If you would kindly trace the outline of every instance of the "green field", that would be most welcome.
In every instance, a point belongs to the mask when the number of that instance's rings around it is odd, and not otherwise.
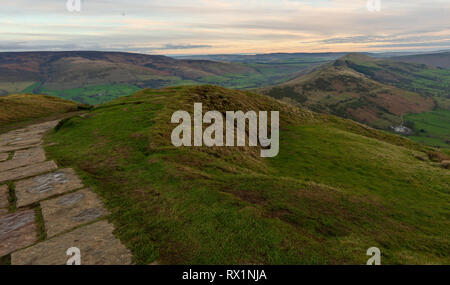
[[[28,86],[28,87],[21,91],[22,93],[29,94],[34,93],[35,89],[39,87],[40,86],[40,82],[36,82],[32,84]]]
[[[119,97],[129,95],[141,89],[136,86],[128,84],[112,84],[110,85],[101,85],[93,86],[82,88],[77,88],[64,90],[60,91],[50,90],[44,88],[39,90],[40,93],[46,94],[78,102],[92,105],[104,103],[112,100]]]
[[[84,84],[86,80],[84,77],[90,72],[88,67],[84,73],[80,72],[78,81],[72,82],[75,79],[69,78],[71,82],[67,82],[63,79],[38,82],[28,82],[18,90],[24,93],[46,94],[91,105],[100,104],[110,101],[122,96],[126,96],[144,88],[162,88],[170,86],[180,86],[204,84],[211,84],[236,89],[251,89],[269,85],[280,84],[290,79],[301,71],[321,63],[327,62],[330,58],[302,58],[300,57],[287,60],[274,58],[269,61],[254,61],[235,63],[217,63],[219,66],[223,64],[234,64],[236,71],[225,73],[221,73],[220,69],[214,69],[214,63],[208,64],[205,72],[212,74],[221,74],[201,77],[202,65],[192,69],[190,73],[182,69],[170,75],[137,76],[124,83],[107,83],[95,85]],[[120,75],[116,75],[113,82],[123,80]],[[12,84],[8,83],[8,88],[12,88]],[[196,72],[199,72],[199,77],[195,77]],[[130,76],[125,72],[123,76]],[[94,72],[90,76],[97,76]],[[76,88],[71,88],[74,86],[81,86]],[[2,89],[0,85],[0,94]],[[58,74],[63,78],[62,74]],[[29,85],[24,89],[27,84]]]
[[[427,145],[439,147],[450,148],[450,110],[439,110],[435,111],[419,114],[409,114],[404,117],[407,125],[413,129],[414,133],[411,137],[410,135],[409,138],[416,141]]]
[[[281,84],[296,76],[296,74],[313,66],[325,62],[324,60],[317,59],[316,61],[312,60],[307,62],[300,60],[294,60],[287,62],[279,60],[268,63],[243,63],[243,65],[250,67],[257,71],[256,73],[238,74],[226,74],[222,76],[212,76],[203,78],[199,80],[200,83],[211,84],[236,89],[253,89],[271,85]]]
[[[54,90],[46,88],[39,88],[40,83],[34,83],[22,91],[22,93],[40,93],[75,101],[81,103],[93,105],[105,103],[120,97],[130,95],[143,88],[133,84],[107,84],[78,88],[59,90]],[[211,76],[198,79],[198,81],[186,80],[176,77],[167,78],[165,83],[158,87],[173,86],[180,86],[195,85],[201,83],[210,84],[238,89],[246,89],[255,88],[264,85],[280,83],[288,79],[288,74],[284,73],[276,73],[277,69],[271,71],[265,70],[266,74],[259,73],[239,74],[226,74],[222,76]]]
[[[283,104],[264,96],[209,86],[145,90],[97,107],[84,118],[77,117],[64,121],[45,140],[58,143],[47,147],[48,156],[61,166],[75,168],[86,184],[98,193],[111,213],[110,220],[116,227],[116,235],[132,250],[137,264],[148,264],[156,260],[159,264],[366,264],[366,249],[375,245],[382,250],[383,264],[448,264],[450,246],[449,199],[449,172],[427,158],[432,150],[404,138],[368,128],[350,121],[314,113]],[[272,159],[261,159],[258,148],[196,147],[174,148],[169,140],[174,125],[169,123],[172,113],[179,109],[192,111],[193,102],[202,102],[207,110],[280,110],[280,155]]]

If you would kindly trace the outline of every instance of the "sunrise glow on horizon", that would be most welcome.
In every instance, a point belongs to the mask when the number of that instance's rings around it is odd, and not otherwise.
[[[292,52],[342,52],[365,51],[372,52],[395,51],[446,50],[450,48],[450,1],[420,1],[381,0],[381,7],[378,12],[368,9],[366,0],[318,0],[314,1],[276,0],[195,0],[191,1],[171,0],[162,1],[88,0],[81,1],[80,11],[68,11],[67,0],[17,0],[1,4],[0,15],[0,51],[63,50],[87,50],[120,51],[169,55],[214,54]]]

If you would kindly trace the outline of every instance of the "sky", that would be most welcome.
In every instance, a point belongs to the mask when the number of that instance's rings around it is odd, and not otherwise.
[[[289,0],[149,0],[145,1],[131,0],[16,0],[12,1],[0,0],[0,51],[63,50],[87,50],[120,51],[172,55],[215,54],[247,54],[281,52],[341,52],[364,51],[376,52],[393,51],[421,51],[450,49],[450,0],[319,0],[311,1]]]

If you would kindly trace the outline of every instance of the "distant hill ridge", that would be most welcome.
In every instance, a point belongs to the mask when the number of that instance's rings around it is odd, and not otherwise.
[[[450,68],[450,51],[445,52],[428,54],[411,55],[405,56],[392,57],[389,59],[404,62],[424,64],[431,66],[443,68]]]
[[[30,79],[37,80],[42,79],[48,81],[54,80],[54,76],[59,70],[52,69],[55,63],[63,59],[70,59],[64,64],[69,64],[78,65],[74,59],[79,58],[99,64],[113,63],[120,67],[133,71],[128,65],[142,66],[142,70],[135,70],[136,81],[143,80],[146,78],[139,78],[138,75],[148,74],[159,75],[180,75],[182,78],[193,79],[201,76],[223,74],[229,72],[234,72],[251,71],[249,68],[223,63],[207,61],[178,60],[166,56],[156,55],[150,55],[120,52],[80,51],[61,51],[59,52],[12,52],[0,53],[0,79],[7,77],[13,77],[21,73]],[[90,71],[87,68],[86,72]]]
[[[386,129],[393,125],[402,123],[402,115],[410,113],[420,113],[432,110],[437,107],[447,109],[450,101],[446,94],[447,83],[450,76],[450,71],[437,69],[421,64],[399,62],[383,59],[373,58],[363,54],[350,54],[331,62],[323,65],[306,74],[280,85],[263,89],[260,92],[276,98],[290,100],[315,111],[328,113],[352,119],[379,128]]]

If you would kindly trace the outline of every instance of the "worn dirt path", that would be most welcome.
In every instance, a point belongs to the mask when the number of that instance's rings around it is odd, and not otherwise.
[[[51,121],[8,132],[0,135],[0,257],[11,255],[11,265],[30,264],[42,265],[53,264],[66,264],[71,256],[67,255],[68,248],[77,247],[80,251],[82,265],[94,264],[98,265],[117,264],[132,264],[132,256],[130,252],[113,234],[114,227],[106,220],[108,213],[103,204],[94,192],[86,188],[73,169],[59,169],[54,161],[48,161],[44,153],[42,138],[44,134],[56,126],[59,121]]]

